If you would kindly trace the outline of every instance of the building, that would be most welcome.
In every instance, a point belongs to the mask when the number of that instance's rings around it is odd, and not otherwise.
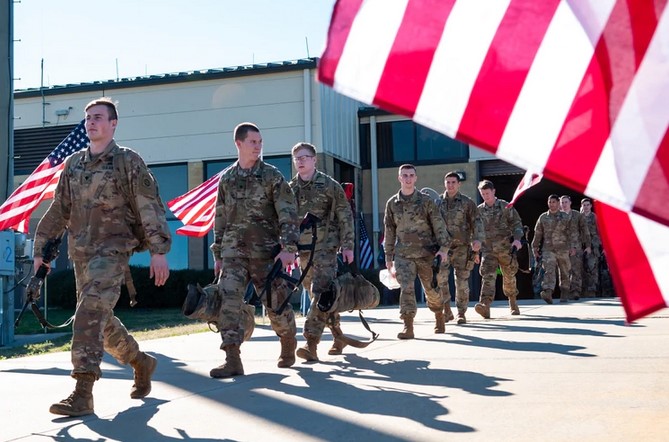
[[[93,99],[108,95],[119,102],[120,121],[116,134],[116,141],[140,152],[158,179],[163,200],[167,201],[187,192],[237,159],[231,131],[240,121],[256,122],[264,134],[264,159],[278,167],[287,178],[293,175],[290,148],[299,141],[311,142],[320,149],[319,167],[340,181],[356,183],[357,210],[363,213],[377,253],[385,201],[398,190],[397,167],[406,162],[418,166],[418,188],[431,187],[440,193],[444,191],[443,176],[449,170],[459,170],[465,178],[462,192],[478,199],[476,185],[480,179],[489,178],[496,183],[499,198],[510,198],[524,172],[475,147],[449,138],[402,117],[369,107],[339,94],[316,82],[317,57],[298,60],[74,84],[16,91],[14,97],[15,176],[14,187],[18,186],[83,117],[85,105]],[[212,234],[207,238],[191,238],[175,235],[173,249],[168,258],[172,269],[213,267],[208,249]],[[532,227],[539,214],[545,210],[545,195],[554,191],[543,188],[537,202],[529,199],[524,222]],[[132,257],[132,264],[149,264],[147,252]],[[44,203],[34,214],[30,224],[32,231],[48,203]],[[173,233],[182,223],[168,213],[170,227]]]

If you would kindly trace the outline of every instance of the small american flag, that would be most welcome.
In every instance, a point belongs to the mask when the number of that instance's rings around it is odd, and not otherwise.
[[[182,235],[196,237],[204,237],[212,228],[214,223],[215,213],[215,203],[217,195],[218,183],[223,170],[190,191],[166,203],[174,215],[184,223],[184,226],[177,229],[176,232]]]
[[[362,214],[360,214],[360,250],[359,269],[367,269],[372,267],[373,263],[373,251],[372,251],[368,235],[366,229],[364,219]]]
[[[31,214],[42,201],[53,197],[55,189],[64,166],[64,160],[73,153],[86,147],[89,142],[85,128],[83,119],[60,144],[46,157],[21,186],[20,185],[0,207],[0,230],[13,229],[27,234]]]

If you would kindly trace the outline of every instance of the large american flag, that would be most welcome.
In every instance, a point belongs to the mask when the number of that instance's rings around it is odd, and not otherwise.
[[[11,229],[26,233],[28,232],[30,217],[35,208],[44,200],[53,197],[55,189],[64,166],[64,160],[73,153],[87,146],[89,142],[83,119],[58,146],[43,160],[22,185],[18,187],[0,207],[0,230]]]
[[[354,99],[408,116],[422,125],[488,150],[500,158],[568,186],[597,200],[599,226],[616,287],[630,322],[669,304],[669,204],[665,203],[669,188],[669,23],[668,1],[588,0],[339,0],[334,7],[327,44],[319,66],[319,80]]]
[[[202,237],[206,235],[213,227],[215,216],[215,203],[217,195],[218,182],[223,171],[221,171],[190,191],[166,203],[174,215],[184,223],[184,226],[177,229],[176,232],[185,236]]]

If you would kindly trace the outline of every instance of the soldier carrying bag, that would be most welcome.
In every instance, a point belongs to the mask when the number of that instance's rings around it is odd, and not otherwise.
[[[347,264],[348,268],[333,280],[329,290],[320,294],[317,304],[318,309],[325,313],[331,313],[358,310],[360,319],[363,325],[372,335],[372,339],[367,342],[361,342],[343,335],[335,336],[347,344],[356,348],[364,348],[378,338],[378,334],[371,330],[361,311],[363,309],[375,308],[379,303],[380,299],[380,295],[376,286],[363,277],[360,273],[356,263],[354,262]]]

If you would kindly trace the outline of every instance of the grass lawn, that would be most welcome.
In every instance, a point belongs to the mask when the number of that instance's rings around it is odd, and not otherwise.
[[[205,323],[188,319],[182,313],[180,309],[116,309],[115,314],[138,341],[209,331],[208,327]],[[0,359],[4,359],[58,351],[70,351],[71,325],[64,328],[51,331],[48,333],[60,333],[52,338],[45,338],[42,342],[12,347],[0,347]],[[27,310],[22,318],[19,326],[15,330],[15,335],[43,334],[44,332],[31,310]],[[60,325],[73,315],[74,310],[49,309],[47,319],[53,325]],[[63,331],[68,335],[60,336]]]

